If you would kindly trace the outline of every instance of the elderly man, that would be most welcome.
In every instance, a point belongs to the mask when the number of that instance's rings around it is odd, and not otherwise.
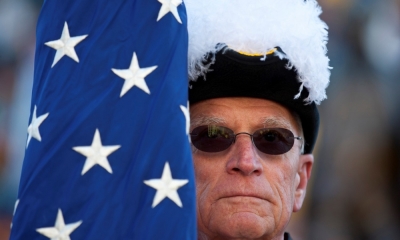
[[[189,24],[189,71],[191,80],[189,93],[191,122],[190,132],[192,145],[196,179],[198,226],[198,239],[291,239],[285,230],[292,213],[300,210],[305,197],[306,189],[314,161],[312,153],[318,132],[319,118],[316,104],[325,98],[325,90],[329,81],[329,60],[326,56],[327,26],[319,19],[320,9],[315,1],[287,0],[268,0],[251,2],[245,1],[235,1],[187,0],[186,4]]]

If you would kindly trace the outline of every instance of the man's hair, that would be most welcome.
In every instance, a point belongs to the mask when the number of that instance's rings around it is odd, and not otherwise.
[[[304,154],[305,141],[302,127],[302,123],[301,119],[298,114],[294,111],[290,110],[290,111],[296,122],[297,126],[299,130],[299,135],[302,139],[302,143],[300,149],[300,153],[303,154]]]

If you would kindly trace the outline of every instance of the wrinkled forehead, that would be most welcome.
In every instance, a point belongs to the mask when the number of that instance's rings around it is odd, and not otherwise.
[[[203,125],[221,124],[225,125],[229,122],[229,118],[218,116],[218,114],[215,114],[210,112],[210,114],[202,114],[198,115],[192,119],[191,120],[191,127],[195,127]],[[261,117],[257,120],[255,121],[257,122],[265,127],[276,127],[285,128],[289,129],[292,128],[290,121],[286,118],[277,116],[270,116],[268,117]]]
[[[234,98],[218,98],[201,101],[190,106],[191,122],[191,128],[202,125],[216,124],[229,126],[230,127],[241,126],[248,124],[249,128],[260,127],[277,127],[289,129],[301,134],[299,119],[290,110],[278,103],[264,99],[241,97],[236,97]]]

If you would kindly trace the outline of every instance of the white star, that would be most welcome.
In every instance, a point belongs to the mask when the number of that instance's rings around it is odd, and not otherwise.
[[[57,40],[47,42],[44,44],[56,50],[56,54],[53,61],[52,67],[65,55],[69,56],[71,58],[77,62],[79,62],[79,59],[75,51],[74,47],[80,42],[85,39],[88,35],[83,35],[74,37],[70,37],[70,35],[67,22],[65,22],[61,37]]]
[[[182,24],[182,22],[178,13],[177,7],[182,3],[182,0],[158,0],[162,5],[158,15],[157,22],[169,12],[171,12],[174,16],[178,22]]]
[[[28,135],[28,137],[26,147],[28,147],[28,145],[32,137],[38,140],[39,141],[41,141],[41,136],[39,131],[39,127],[47,117],[48,117],[49,113],[44,114],[38,117],[38,118],[36,117],[37,111],[37,106],[35,105],[33,114],[31,122],[27,129]]]
[[[18,199],[17,199],[14,206],[13,216],[15,216],[16,211],[20,200]],[[13,224],[11,222],[10,227],[11,229],[13,225]]]
[[[74,150],[78,152],[87,157],[83,169],[81,173],[83,175],[94,166],[97,164],[104,168],[106,170],[110,173],[112,173],[112,170],[107,158],[107,156],[121,147],[120,145],[107,146],[103,146],[101,140],[100,134],[98,129],[96,129],[91,146],[81,146],[73,147],[73,151]]]
[[[62,212],[59,208],[54,228],[52,227],[48,227],[40,228],[36,229],[36,231],[52,240],[71,240],[70,236],[69,235],[77,228],[81,225],[82,221],[77,221],[79,222],[72,223],[65,225],[64,219],[63,216]]]
[[[163,171],[161,179],[155,179],[145,180],[144,183],[149,186],[157,190],[157,191],[153,200],[152,206],[153,208],[157,206],[161,201],[167,197],[177,204],[180,207],[182,207],[182,203],[177,192],[177,189],[183,186],[187,183],[188,183],[188,180],[183,180],[173,179],[171,173],[171,172],[168,161],[167,163],[166,161]]]
[[[14,216],[16,211],[20,200],[18,198],[15,203],[14,208],[13,214]]]
[[[186,123],[186,133],[188,136],[189,132],[190,126],[190,121],[189,106],[189,102],[188,102],[186,107],[182,105],[180,105],[180,107],[185,117]]]
[[[134,86],[136,86],[148,94],[150,94],[150,91],[145,81],[145,77],[155,70],[158,66],[154,66],[145,68],[140,68],[139,65],[137,57],[135,52],[134,51],[133,55],[129,69],[125,69],[121,70],[117,69],[112,69],[113,72],[117,75],[125,80],[124,84],[121,91],[120,96],[121,97],[129,90]]]

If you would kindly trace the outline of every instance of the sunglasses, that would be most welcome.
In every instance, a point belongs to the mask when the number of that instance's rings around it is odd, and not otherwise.
[[[234,131],[226,127],[213,125],[205,125],[194,128],[190,134],[192,144],[198,149],[205,152],[219,152],[228,149],[235,141],[237,136],[241,134],[245,134],[250,136],[254,145],[255,145],[257,149],[264,153],[272,155],[279,155],[288,152],[293,147],[295,139],[303,141],[303,137],[295,137],[293,133],[290,130],[282,128],[264,128],[256,130],[253,134],[245,132],[234,133]]]

